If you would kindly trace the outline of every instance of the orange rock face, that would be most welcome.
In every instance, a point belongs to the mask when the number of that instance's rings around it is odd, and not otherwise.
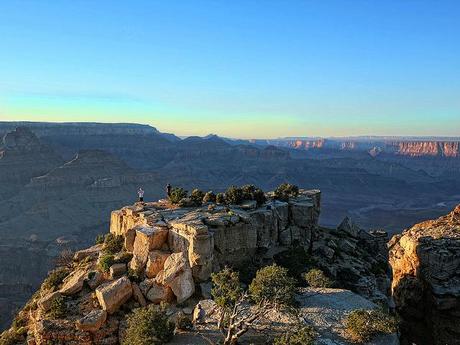
[[[459,157],[459,142],[449,142],[427,141],[416,141],[412,142],[408,141],[406,142],[401,142],[397,143],[397,154],[411,156],[431,156],[454,157]]]
[[[393,237],[389,244],[390,248],[390,262],[393,272],[392,291],[397,310],[403,321],[403,337],[410,341],[420,345],[438,345],[445,344],[456,345],[460,344],[460,204],[449,214],[436,220],[426,221],[416,225],[399,235]]]

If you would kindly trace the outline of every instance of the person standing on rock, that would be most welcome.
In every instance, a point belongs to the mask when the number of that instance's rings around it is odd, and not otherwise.
[[[166,186],[166,191],[168,198],[169,198],[171,194],[171,190],[172,188],[170,184],[168,183]]]
[[[139,202],[143,202],[144,200],[144,191],[140,186],[138,190],[139,191],[137,191],[139,199]]]

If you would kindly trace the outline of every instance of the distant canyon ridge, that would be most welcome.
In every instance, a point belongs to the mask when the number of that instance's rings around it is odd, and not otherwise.
[[[368,229],[384,229],[391,233],[397,233],[418,222],[448,213],[460,201],[460,162],[458,138],[393,138],[373,137],[320,139],[291,138],[272,140],[234,140],[215,136],[179,138],[173,134],[163,133],[151,126],[134,124],[5,122],[0,123],[0,329],[8,323],[12,312],[22,304],[36,288],[52,265],[54,257],[65,248],[81,248],[91,244],[97,234],[107,232],[107,221],[112,210],[135,201],[137,188],[142,186],[147,200],[156,200],[165,196],[164,187],[167,183],[190,190],[194,188],[219,192],[231,185],[254,184],[265,190],[272,190],[285,181],[307,189],[321,189],[323,202],[320,223],[325,226],[335,227],[345,216],[349,216],[362,227]]]

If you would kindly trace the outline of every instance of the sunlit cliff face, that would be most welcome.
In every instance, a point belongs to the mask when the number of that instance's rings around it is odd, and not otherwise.
[[[401,142],[397,144],[398,147],[397,154],[411,156],[432,156],[455,157],[459,157],[459,142],[446,142],[428,141],[423,142]]]

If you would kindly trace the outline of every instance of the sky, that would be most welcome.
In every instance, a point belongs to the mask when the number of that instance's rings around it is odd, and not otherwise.
[[[149,124],[162,131],[183,135],[205,135],[210,133],[237,138],[266,138],[301,136],[399,135],[460,136],[460,1],[436,0],[363,1],[359,0],[303,0],[162,1],[48,0],[13,0],[0,2],[0,120],[130,122]]]

